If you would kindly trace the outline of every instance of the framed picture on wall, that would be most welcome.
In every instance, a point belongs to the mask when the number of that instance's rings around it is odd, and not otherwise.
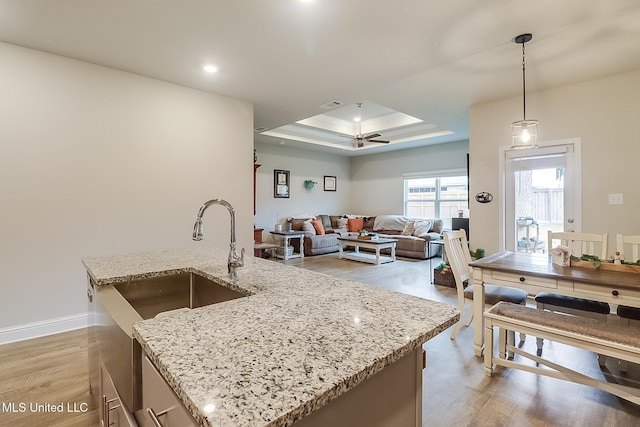
[[[335,185],[337,184],[337,180],[336,176],[324,176],[324,191],[336,191],[337,186]]]
[[[289,198],[290,178],[290,171],[286,170],[274,170],[274,198]]]

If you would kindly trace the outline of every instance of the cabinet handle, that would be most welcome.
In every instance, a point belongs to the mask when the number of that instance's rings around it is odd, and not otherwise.
[[[164,427],[162,423],[160,421],[158,417],[167,414],[169,410],[164,410],[160,412],[157,414],[154,412],[152,408],[147,408],[146,411],[156,427]]]
[[[525,277],[520,277],[519,280],[521,282],[525,282],[526,278],[525,280]]]
[[[619,291],[617,290],[613,290],[612,293],[613,296],[617,296],[619,295]]]
[[[103,426],[105,427],[109,427],[111,423],[110,422],[110,414],[109,416],[110,411],[119,407],[121,406],[119,405],[112,407],[109,405],[113,402],[117,400],[117,398],[115,398],[108,400],[106,394],[102,396],[103,404]]]
[[[91,291],[92,290],[88,288],[87,291],[87,297],[90,303],[91,302],[93,301],[93,295]]]

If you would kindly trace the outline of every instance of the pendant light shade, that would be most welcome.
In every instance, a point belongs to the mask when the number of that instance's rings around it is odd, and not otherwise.
[[[512,130],[512,149],[533,148],[537,147],[538,121],[536,120],[527,120],[526,115],[526,91],[525,68],[525,43],[532,39],[532,34],[526,33],[515,37],[514,41],[518,44],[522,44],[522,71],[523,93],[523,120],[514,122],[511,124]]]

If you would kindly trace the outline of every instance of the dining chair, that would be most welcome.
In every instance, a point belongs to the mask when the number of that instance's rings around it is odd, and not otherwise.
[[[535,297],[536,304],[538,309],[553,311],[568,314],[592,318],[605,322],[610,311],[609,303],[555,294],[550,292],[540,292]],[[608,233],[601,234],[566,232],[555,232],[548,231],[548,253],[550,254],[554,240],[569,248],[570,255],[579,257],[583,255],[596,255],[601,259],[607,259]],[[538,357],[542,354],[543,340],[539,338],[536,340]],[[605,356],[598,355],[600,364],[604,364]]]
[[[616,234],[617,250],[620,254],[622,259],[632,262],[637,262],[640,258],[640,235],[636,236],[627,236],[620,234]],[[619,305],[616,310],[617,316],[625,321],[627,325],[635,324],[637,325],[640,320],[640,308],[622,305]],[[627,371],[627,362],[620,360],[619,364],[620,369],[623,373]]]
[[[617,246],[617,250],[621,255],[624,260],[631,262],[637,262],[640,258],[640,235],[636,236],[627,236],[620,234],[616,235]]]
[[[445,251],[451,269],[455,279],[460,315],[460,319],[456,324],[453,330],[450,338],[454,341],[463,321],[466,300],[473,301],[473,290],[475,285],[471,285],[465,286],[472,275],[473,269],[469,264],[472,261],[469,249],[465,229],[455,231],[445,231],[443,235]],[[485,304],[495,305],[497,302],[504,301],[524,305],[528,295],[526,291],[516,288],[504,286],[485,284]],[[468,327],[473,319],[473,308],[471,307],[465,327]],[[515,343],[515,337],[513,332],[509,332],[509,339],[511,343]],[[524,341],[526,334],[520,334],[520,342]]]
[[[636,262],[636,261],[640,260],[640,236],[626,236],[618,233],[616,237],[617,245],[617,250],[626,261]],[[630,320],[640,321],[640,308],[621,305],[617,307],[617,315],[621,318],[626,319],[628,324]]]

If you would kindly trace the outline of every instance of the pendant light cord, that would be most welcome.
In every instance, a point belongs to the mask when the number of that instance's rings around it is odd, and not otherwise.
[[[522,65],[523,87],[523,120],[527,121],[526,120],[526,95],[525,74],[525,42],[523,42],[522,45]]]

